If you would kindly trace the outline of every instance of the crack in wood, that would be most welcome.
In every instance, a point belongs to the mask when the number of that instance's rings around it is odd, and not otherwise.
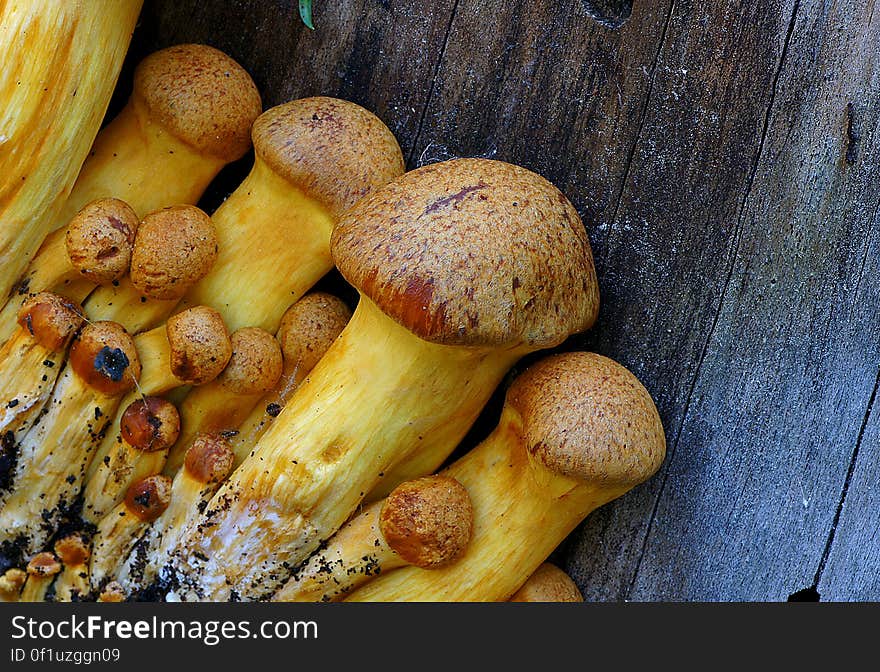
[[[658,48],[654,58],[649,76],[649,84],[640,116],[638,129],[635,135],[634,140],[627,157],[619,189],[615,201],[615,205],[611,219],[605,245],[606,250],[610,250],[615,232],[619,208],[629,177],[636,150],[640,143],[654,86],[656,71],[667,37],[668,30],[672,15],[676,4],[676,0],[671,1],[659,42]]]
[[[873,236],[869,234],[866,238],[865,249],[864,249],[852,296],[853,296],[853,306],[857,305],[857,299],[861,287],[861,283],[864,275],[864,271],[872,244]],[[871,223],[878,222],[878,214],[880,214],[880,201],[879,201],[873,212]],[[876,234],[878,226],[875,226],[870,230]]]
[[[681,417],[674,439],[667,453],[666,460],[667,464],[672,460],[687,421],[694,390],[700,377],[700,372],[716,329],[718,321],[723,309],[725,296],[730,284],[738,256],[742,237],[742,220],[754,183],[761,160],[777,93],[778,83],[784,64],[796,23],[800,0],[795,0],[779,60],[772,82],[769,102],[766,109],[757,154],[746,185],[745,194],[736,219],[737,223],[732,247],[733,252],[712,323],[700,354],[685,400]],[[627,590],[627,599],[631,596],[640,571],[645,552],[668,480],[668,470],[664,470],[647,526],[642,545],[630,583]]]
[[[410,169],[413,168],[412,161],[422,136],[425,119],[433,98],[437,80],[441,69],[451,33],[452,33],[453,24],[459,4],[459,0],[455,0],[451,12],[445,35],[443,41],[434,70],[425,103],[423,107],[419,122],[412,146],[407,157],[407,165]]]
[[[813,588],[817,590],[827,563],[834,541],[836,533],[857,461],[862,443],[877,396],[880,385],[880,367],[878,371],[873,389],[868,401],[866,410],[862,420],[844,481],[841,493],[825,546],[813,582]]]

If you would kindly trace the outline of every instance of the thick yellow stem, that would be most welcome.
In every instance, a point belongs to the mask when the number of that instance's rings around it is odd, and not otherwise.
[[[212,215],[219,242],[219,255],[210,272],[190,290],[181,303],[181,308],[202,304],[212,306],[222,314],[230,332],[245,327],[259,327],[274,334],[285,310],[331,269],[330,242],[333,220],[325,208],[275,173],[258,157],[249,176]]]
[[[123,109],[98,135],[73,188],[56,222],[57,226],[63,226],[84,205],[95,199],[111,197],[123,199],[142,217],[152,211],[171,205],[196,204],[211,181],[225,164],[224,160],[199,152],[152,122],[141,101],[133,97]]]
[[[179,558],[186,585],[194,586],[193,593],[176,595],[185,599],[227,600],[233,590],[241,599],[255,599],[272,593],[290,572],[284,567],[296,567],[341,526],[384,472],[416,449],[441,445],[451,452],[471,426],[507,369],[522,355],[522,351],[442,346],[421,340],[386,316],[363,295],[351,321],[247,458],[209,504],[205,521],[185,537]]]
[[[428,570],[412,567],[402,568],[377,578],[346,598],[352,601],[502,601],[508,599],[546,559],[555,548],[582,520],[587,513],[624,493],[629,487],[607,487],[579,482],[552,472],[530,456],[522,442],[522,420],[516,411],[506,406],[498,427],[485,441],[442,472],[460,482],[469,492],[474,509],[474,536],[461,558],[447,568]]]
[[[5,298],[47,234],[57,226],[58,217],[99,129],[117,80],[141,6],[142,0],[115,0],[109,3],[98,0],[48,0],[44,2],[0,2],[0,100],[4,100],[0,114],[0,296]]]

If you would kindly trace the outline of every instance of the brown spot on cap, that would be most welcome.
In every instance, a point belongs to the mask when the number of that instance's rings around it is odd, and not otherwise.
[[[41,292],[26,300],[18,314],[18,324],[29,332],[40,345],[50,351],[58,351],[65,348],[84,321],[82,307],[77,303],[57,294],[49,292]]]
[[[89,546],[80,534],[75,533],[70,535],[66,536],[55,543],[54,548],[55,552],[64,564],[70,566],[82,565],[90,558],[90,550]]]
[[[212,219],[199,208],[189,205],[177,205],[157,210],[145,216],[137,232],[131,260],[130,276],[132,284],[145,295],[151,298],[163,300],[180,299],[190,287],[207,274],[216,260],[218,253],[218,241]]]
[[[232,346],[230,336],[221,316],[216,310],[206,306],[195,306],[174,315],[166,321],[166,332],[171,350],[170,357],[170,369],[175,376],[186,383],[198,385],[206,383],[216,378],[229,362],[232,352]]]
[[[281,348],[275,337],[261,328],[253,327],[247,327],[237,330],[231,335],[232,351],[231,358],[218,379],[222,385],[240,395],[247,395],[265,393],[272,389],[280,378],[283,366]]]
[[[228,441],[219,435],[202,433],[197,435],[185,456],[184,467],[189,475],[198,482],[207,484],[219,482],[226,478],[233,466],[235,457],[232,449]]]
[[[42,552],[35,555],[27,564],[27,574],[34,576],[49,576],[54,575],[61,571],[62,567],[60,563],[54,554],[50,552]]]
[[[124,502],[129,512],[143,522],[152,522],[166,510],[170,502],[171,492],[171,479],[163,475],[151,475],[136,482],[127,490]]]
[[[555,347],[570,335],[592,327],[598,313],[599,293],[590,243],[584,226],[572,204],[552,183],[523,167],[486,159],[458,159],[429,165],[410,172],[355,204],[342,218],[332,234],[332,255],[343,276],[391,317],[423,339],[444,345]]]
[[[550,563],[543,563],[538,568],[518,591],[510,598],[511,602],[553,603],[562,602],[584,602],[583,596],[574,581],[560,568]]]
[[[146,452],[153,452],[166,449],[176,441],[180,430],[180,418],[177,408],[169,401],[159,397],[148,396],[142,399],[137,399],[128,406],[123,413],[121,420],[121,436],[130,445],[139,450]]]
[[[197,44],[184,44],[170,47],[153,53],[140,62],[135,71],[133,99],[148,110],[150,118],[181,140],[200,151],[228,162],[241,158],[251,147],[250,131],[254,121],[263,109],[260,94],[248,73],[232,58],[215,48]]]
[[[69,362],[73,370],[85,383],[103,394],[117,396],[133,388],[141,373],[141,366],[133,339],[120,324],[109,321],[100,321],[85,325],[74,340],[70,351]]]
[[[66,246],[68,257],[72,265],[85,277],[96,284],[105,285],[124,276],[129,270],[135,235],[139,225],[139,219],[133,209],[125,202],[113,197],[90,202],[71,219],[66,230]]]
[[[262,114],[254,123],[253,139],[256,155],[275,172],[323,204],[335,218],[360,199],[403,173],[405,163],[395,136],[379,118],[356,103],[329,97],[312,97],[297,100],[274,107]]]
[[[383,503],[380,515],[380,529],[388,545],[409,564],[424,568],[436,568],[451,564],[462,554],[470,540],[473,529],[473,509],[467,490],[456,480],[446,476],[436,475],[404,482],[392,491]]]
[[[317,363],[346,326],[351,317],[351,310],[341,299],[323,292],[312,292],[302,297],[284,313],[277,333],[285,363],[288,367],[297,366],[302,375],[307,374]]]
[[[623,366],[604,356],[586,352],[570,352],[544,358],[530,367],[513,382],[507,394],[507,401],[522,417],[524,438],[528,450],[551,470],[575,479],[617,487],[632,487],[646,480],[657,471],[665,456],[665,435],[657,409],[650,395],[637,378]]]

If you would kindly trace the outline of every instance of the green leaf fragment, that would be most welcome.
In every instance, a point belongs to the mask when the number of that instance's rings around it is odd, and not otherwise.
[[[314,30],[314,26],[312,20],[312,0],[299,0],[299,10],[300,16],[303,22],[309,29]]]

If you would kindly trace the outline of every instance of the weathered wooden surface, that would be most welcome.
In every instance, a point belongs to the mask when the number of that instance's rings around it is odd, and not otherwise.
[[[525,165],[554,181],[577,205],[595,248],[603,299],[600,321],[591,333],[571,339],[563,348],[592,348],[631,367],[652,393],[663,417],[669,445],[667,462],[654,479],[590,516],[553,557],[570,571],[589,600],[784,600],[797,591],[836,600],[880,599],[880,496],[874,486],[880,470],[880,424],[875,402],[880,361],[880,149],[880,14],[873,0],[771,0],[759,3],[636,0],[630,14],[626,2],[574,0],[315,0],[315,33],[302,28],[290,0],[147,0],[128,66],[154,48],[185,41],[205,41],[229,52],[253,74],[267,106],[314,93],[346,97],[378,113],[398,136],[410,167],[453,156],[489,156]],[[241,179],[246,162],[227,170],[206,199],[212,207]],[[475,441],[495,421],[498,394],[467,441]],[[327,286],[345,290],[331,275]]]

